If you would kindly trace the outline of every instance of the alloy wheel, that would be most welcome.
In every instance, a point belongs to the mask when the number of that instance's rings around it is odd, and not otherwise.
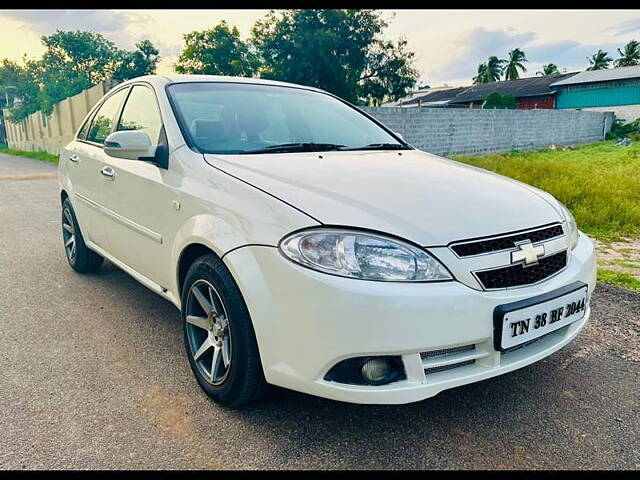
[[[76,234],[74,224],[70,210],[68,208],[64,208],[63,211],[62,225],[63,231],[63,238],[65,251],[68,259],[72,264],[75,261],[76,251]]]
[[[213,385],[220,385],[227,379],[231,364],[231,331],[225,308],[219,295],[214,286],[203,278],[193,283],[188,294],[185,309],[186,326],[189,351],[199,371],[206,380]]]

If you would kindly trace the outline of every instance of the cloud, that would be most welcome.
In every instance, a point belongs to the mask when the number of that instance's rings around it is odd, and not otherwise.
[[[107,10],[63,10],[12,10],[10,11],[0,11],[1,16],[24,22],[28,28],[44,35],[50,34],[58,30],[87,30],[104,33],[118,32],[125,28],[130,21],[133,14],[116,12]]]
[[[605,29],[608,31],[614,31],[615,36],[622,36],[627,34],[636,33],[640,34],[640,17],[636,17],[625,21],[621,23],[616,26]]]
[[[478,27],[459,36],[454,40],[455,50],[455,55],[440,68],[430,68],[428,77],[434,82],[456,78],[467,78],[469,84],[476,73],[478,64],[485,61],[489,56],[495,55],[503,59],[511,49],[518,47],[523,49],[538,37],[535,32],[518,32],[511,28],[494,30],[488,30],[482,27]]]
[[[599,48],[609,53],[609,56],[615,59],[618,55],[616,49],[619,45],[611,43],[609,44],[585,44],[570,40],[564,41],[552,42],[530,46],[526,52],[528,58],[532,64],[537,63],[537,64],[554,63],[561,69],[565,68],[569,71],[581,70],[585,68],[589,65],[587,58],[593,55]]]

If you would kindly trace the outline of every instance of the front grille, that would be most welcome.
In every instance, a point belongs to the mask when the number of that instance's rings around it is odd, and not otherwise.
[[[565,250],[561,252],[541,258],[537,264],[526,267],[522,264],[519,264],[495,269],[475,272],[477,278],[485,289],[497,289],[521,286],[533,284],[553,275],[563,269],[567,264],[567,255]]]
[[[452,245],[451,248],[459,257],[464,257],[510,249],[515,247],[515,243],[525,240],[529,240],[534,244],[563,235],[563,230],[561,224],[557,224],[548,227],[499,237],[488,238]]]
[[[475,344],[468,345],[462,346],[443,349],[424,352],[420,354],[422,359],[424,360],[462,352],[474,350],[475,348]]]
[[[465,366],[474,364],[476,360],[470,360],[459,363],[429,368],[425,368],[424,371],[425,375],[427,375],[435,373],[449,370]]]

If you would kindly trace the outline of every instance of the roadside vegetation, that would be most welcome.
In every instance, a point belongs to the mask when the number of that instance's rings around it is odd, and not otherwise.
[[[55,155],[52,155],[45,151],[37,151],[33,152],[31,151],[27,151],[15,150],[0,146],[0,153],[1,153],[32,158],[43,161],[51,163],[58,164],[59,157]]]
[[[598,281],[619,286],[640,293],[640,145],[636,142],[631,146],[615,146],[615,139],[566,149],[561,148],[524,152],[519,151],[482,156],[453,156],[455,160],[499,173],[537,187],[550,193],[569,208],[573,214],[580,229],[595,239],[598,252]]]
[[[499,173],[537,187],[550,193],[569,208],[573,214],[580,229],[604,242],[610,242],[640,235],[640,145],[616,147],[614,141],[604,141],[568,149],[559,148],[534,151],[520,151],[480,156],[454,156],[453,159]]]
[[[598,274],[597,279],[599,282],[618,286],[640,294],[640,280],[629,274],[601,268],[602,269],[598,269]]]

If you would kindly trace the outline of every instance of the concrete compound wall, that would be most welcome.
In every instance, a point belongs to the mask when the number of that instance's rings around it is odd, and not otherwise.
[[[440,155],[455,154],[473,154],[494,152],[545,148],[552,144],[565,145],[587,143],[602,140],[613,122],[613,114],[604,112],[565,110],[497,110],[430,108],[364,107],[362,109],[380,121],[392,130],[401,134],[408,143],[422,150]]]
[[[32,151],[46,151],[51,154],[58,155],[60,148],[71,141],[89,111],[113,85],[109,82],[104,82],[81,92],[54,105],[53,111],[50,115],[46,116],[40,112],[35,112],[19,122],[14,123],[7,120],[5,126],[9,148],[17,150]],[[4,116],[5,120],[9,113],[5,108]]]
[[[597,111],[602,112],[607,111],[611,111],[615,113],[616,118],[623,120],[626,123],[631,122],[637,119],[640,119],[640,104],[636,105],[622,105],[603,107],[589,107],[581,109],[584,111]]]

